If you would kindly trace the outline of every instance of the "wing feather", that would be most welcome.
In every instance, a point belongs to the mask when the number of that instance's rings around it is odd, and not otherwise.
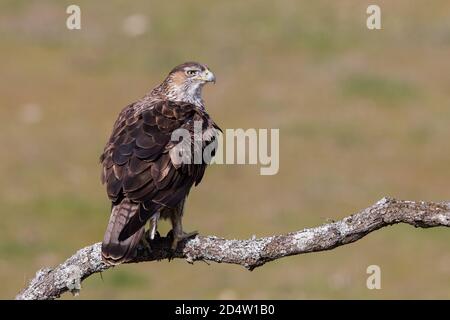
[[[106,184],[108,196],[114,204],[126,198],[140,206],[139,213],[133,216],[123,228],[120,239],[125,239],[141,229],[147,219],[162,207],[174,207],[186,197],[193,184],[198,184],[203,176],[207,163],[174,165],[171,160],[170,151],[178,142],[171,141],[171,135],[174,130],[180,128],[188,129],[192,136],[194,131],[193,122],[197,120],[204,121],[204,128],[212,128],[216,126],[205,112],[191,104],[160,100],[148,103],[143,107],[137,103],[127,106],[121,113],[113,128],[113,132],[100,159],[103,165],[102,176],[102,182]]]

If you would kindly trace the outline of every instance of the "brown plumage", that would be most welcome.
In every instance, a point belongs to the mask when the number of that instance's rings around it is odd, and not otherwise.
[[[115,264],[132,260],[136,247],[143,235],[146,222],[150,220],[150,237],[154,238],[158,218],[170,218],[172,224],[173,250],[179,241],[190,234],[183,233],[181,221],[184,203],[191,187],[201,182],[207,164],[204,160],[198,164],[175,163],[171,157],[171,150],[181,142],[171,140],[172,133],[179,128],[188,130],[192,138],[189,152],[194,152],[194,121],[202,121],[202,131],[219,129],[206,112],[201,95],[202,86],[208,82],[215,82],[215,78],[205,65],[189,62],[176,67],[172,70],[162,84],[138,101],[129,105],[122,110],[115,124],[110,138],[100,159],[103,167],[102,176],[102,183],[106,184],[108,196],[112,202],[111,215],[102,245],[102,255],[105,261]],[[202,150],[215,140],[214,133],[210,139],[202,142]]]

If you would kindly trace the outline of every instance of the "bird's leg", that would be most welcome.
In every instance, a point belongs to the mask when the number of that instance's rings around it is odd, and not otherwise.
[[[170,234],[172,238],[172,242],[171,249],[174,252],[177,248],[179,242],[185,239],[198,235],[198,232],[196,231],[191,232],[187,233],[183,231],[182,223],[182,219],[184,208],[184,201],[182,201],[178,207],[174,210],[172,212],[170,218],[171,218],[172,228],[168,235]]]
[[[149,229],[146,231],[142,241],[145,247],[149,248],[151,251],[151,241],[155,239],[155,237],[158,238],[161,236],[157,230],[157,224],[160,216],[160,212],[156,212],[149,220]]]
[[[182,224],[182,217],[178,215],[174,215],[171,219],[172,223],[172,230],[169,232],[171,237],[172,237],[172,241],[171,250],[174,251],[176,250],[179,242],[185,239],[198,235],[198,232],[196,231],[191,232],[187,233],[183,231]]]

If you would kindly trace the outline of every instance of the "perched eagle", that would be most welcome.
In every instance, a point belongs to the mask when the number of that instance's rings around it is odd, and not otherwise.
[[[197,233],[184,233],[182,226],[182,219],[185,200],[192,186],[200,183],[208,162],[203,159],[199,162],[186,163],[173,160],[173,150],[181,141],[173,141],[172,133],[182,128],[192,136],[191,144],[180,150],[194,153],[196,123],[201,123],[200,130],[205,136],[200,145],[203,150],[216,140],[216,136],[205,132],[220,129],[213,121],[206,111],[202,97],[202,87],[209,82],[215,82],[215,76],[206,65],[194,62],[188,62],[175,67],[161,84],[152,90],[142,98],[124,108],[115,123],[109,140],[100,159],[103,169],[101,177],[102,183],[106,185],[108,197],[113,202],[109,223],[102,244],[102,256],[105,261],[115,264],[132,260],[137,245],[143,236],[146,222],[150,221],[149,236],[154,239],[159,218],[170,219],[171,223],[172,250],[175,250],[179,241]]]

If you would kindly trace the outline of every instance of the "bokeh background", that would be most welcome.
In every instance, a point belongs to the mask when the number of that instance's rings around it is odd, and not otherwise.
[[[217,165],[209,168],[203,183],[190,194],[185,221],[185,229],[230,238],[247,238],[288,232],[338,219],[366,207],[385,196],[416,200],[445,200],[450,198],[450,1],[376,1],[382,8],[382,31],[369,31],[366,27],[368,1],[120,1],[35,1],[1,0],[0,5],[0,212],[0,298],[12,298],[41,267],[57,265],[79,248],[101,240],[108,220],[110,205],[100,181],[99,157],[119,110],[159,83],[173,66],[191,59],[208,64],[218,77],[217,85],[204,89],[209,112],[222,128],[280,128],[280,172],[274,176],[260,176],[258,166]],[[251,272],[237,266],[196,262],[193,266],[181,260],[122,266],[85,280],[80,298],[198,299],[203,298],[293,298],[450,298],[450,232],[445,229],[417,229],[401,225],[382,229],[353,244],[327,252],[284,258]],[[77,3],[82,9],[82,30],[70,31],[66,28],[66,6]],[[366,268],[375,263],[382,269],[382,290],[366,289]]]

